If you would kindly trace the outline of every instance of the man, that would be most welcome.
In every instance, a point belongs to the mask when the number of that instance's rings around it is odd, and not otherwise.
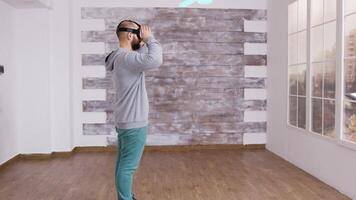
[[[145,71],[151,69],[159,67],[162,63],[162,49],[160,44],[153,36],[150,29],[147,25],[142,25],[130,20],[123,20],[118,26],[116,31],[119,41],[119,48],[113,51],[106,57],[105,61],[107,70],[112,71],[112,76],[115,93],[114,112],[115,128],[118,134],[118,151],[115,174],[115,180],[118,200],[136,200],[132,191],[132,185],[133,173],[138,167],[143,153],[148,127],[148,115],[149,107],[147,94],[145,84]]]

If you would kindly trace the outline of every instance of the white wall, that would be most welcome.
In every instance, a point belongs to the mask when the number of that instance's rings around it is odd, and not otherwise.
[[[19,136],[19,152],[24,153],[30,152],[37,153],[47,153],[51,151],[50,129],[49,90],[49,54],[49,13],[47,9],[26,9],[22,10],[17,10],[15,17],[14,48],[14,64],[18,69],[16,82],[17,86],[16,105],[18,113],[18,123],[17,128]]]
[[[16,100],[15,95],[16,91],[15,86],[16,76],[16,69],[13,62],[13,56],[12,52],[13,48],[12,42],[14,38],[13,39],[14,26],[15,10],[7,4],[1,1],[0,2],[0,64],[5,66],[5,74],[0,75],[0,164],[4,162],[17,155],[18,151],[18,147],[16,127],[16,107],[14,101]]]
[[[304,131],[291,127],[287,127],[287,68],[287,11],[288,1],[284,0],[269,0],[268,5],[268,70],[267,75],[268,79],[267,100],[267,111],[273,111],[275,110],[279,112],[268,112],[267,121],[267,149],[273,152],[302,169],[335,188],[344,193],[350,197],[356,198],[356,152],[338,144],[334,141],[326,138],[318,137]]]
[[[72,143],[70,106],[70,28],[69,0],[55,0],[53,4],[53,9],[15,9],[0,0],[1,29],[0,38],[0,64],[4,64],[6,73],[0,77],[0,148],[0,165],[17,154],[42,153],[49,153],[55,151],[71,151],[73,147]]]
[[[51,119],[52,149],[52,151],[71,151],[73,147],[71,124],[72,120],[70,96],[71,92],[70,90],[71,86],[71,70],[70,61],[71,57],[70,40],[70,5],[69,0],[56,0],[51,2],[53,8],[50,12],[50,66],[50,97],[51,103],[50,107]]]
[[[55,151],[71,151],[73,148],[72,143],[70,106],[70,33],[69,29],[70,25],[69,0],[56,0],[52,2],[52,9],[29,9],[17,10],[15,25],[15,39],[16,57],[21,59],[16,59],[16,66],[19,66],[20,70],[18,83],[20,91],[18,95],[19,101],[17,105],[19,109],[19,131],[20,153],[49,153]]]

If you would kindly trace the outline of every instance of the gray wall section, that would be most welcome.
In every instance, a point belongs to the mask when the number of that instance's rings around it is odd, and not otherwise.
[[[82,8],[82,19],[105,19],[105,31],[82,31],[81,36],[82,42],[105,42],[107,53],[117,47],[117,39],[114,31],[118,23],[124,19],[131,19],[151,26],[155,36],[162,43],[164,55],[164,64],[159,68],[146,73],[146,83],[150,104],[150,127],[149,134],[168,135],[174,135],[175,141],[170,141],[176,144],[241,144],[243,132],[266,132],[266,122],[244,122],[244,110],[266,110],[266,100],[244,100],[244,88],[266,88],[265,78],[244,78],[244,65],[267,65],[266,55],[244,55],[244,42],[266,43],[266,33],[250,33],[244,32],[244,19],[251,20],[266,20],[266,10],[256,10],[173,8]],[[107,124],[83,124],[84,135],[110,135],[113,131],[113,86],[111,80],[111,74],[107,73],[106,78],[83,78],[83,89],[107,89],[107,101],[83,101],[83,112],[107,112]],[[105,55],[82,54],[82,65],[103,65]],[[115,138],[109,136],[108,144],[116,143]]]

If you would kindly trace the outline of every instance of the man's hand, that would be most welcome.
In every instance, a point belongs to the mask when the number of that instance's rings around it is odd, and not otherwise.
[[[140,48],[144,46],[145,44],[142,40],[140,43]]]
[[[142,39],[142,41],[146,42],[151,35],[152,35],[150,27],[146,25],[142,25],[140,31],[140,36]]]

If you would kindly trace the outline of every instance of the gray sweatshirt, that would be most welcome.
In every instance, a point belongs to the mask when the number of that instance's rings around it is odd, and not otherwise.
[[[140,128],[148,125],[148,118],[149,106],[146,88],[145,85],[145,76],[144,72],[150,69],[157,68],[163,63],[161,44],[151,35],[146,42],[145,46],[136,51],[131,51],[124,48],[119,48],[110,53],[106,58],[105,62],[106,64],[106,69],[113,72],[112,77],[115,92],[114,109],[114,113],[115,127],[122,129]]]

